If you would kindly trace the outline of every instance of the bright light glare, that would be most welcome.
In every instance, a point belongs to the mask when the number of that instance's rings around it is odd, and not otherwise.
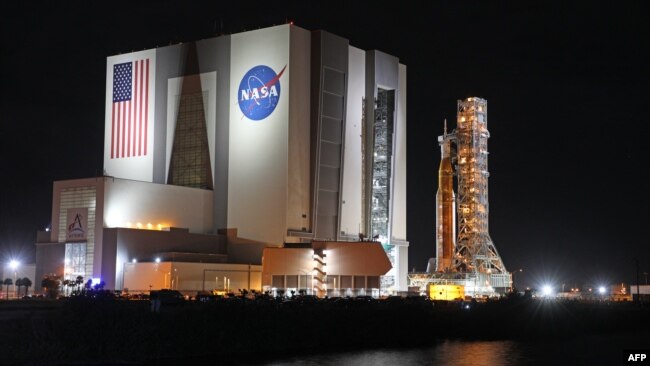
[[[132,261],[132,263],[137,263],[137,259],[135,258],[133,258]]]
[[[158,256],[156,259],[155,257],[155,262],[158,263],[162,262],[161,261],[161,260]]]
[[[552,287],[548,285],[544,285],[542,288],[542,292],[544,296],[548,296],[551,295],[552,291]]]
[[[19,262],[15,260],[11,260],[9,264],[10,268],[14,270],[21,264]]]
[[[600,294],[605,294],[606,290],[607,289],[603,286],[600,286],[598,290]]]

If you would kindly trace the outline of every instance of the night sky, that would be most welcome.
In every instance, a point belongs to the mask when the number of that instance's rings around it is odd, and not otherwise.
[[[436,143],[446,117],[454,129],[456,101],[474,95],[488,100],[490,217],[490,234],[508,270],[524,269],[515,279],[519,285],[536,286],[543,281],[553,281],[557,286],[607,283],[634,282],[635,259],[639,259],[642,284],[644,271],[650,273],[650,185],[648,181],[650,154],[649,82],[650,26],[647,6],[641,1],[613,2],[606,6],[533,2],[421,2],[402,8],[403,1],[386,8],[370,2],[366,9],[351,8],[355,1],[294,5],[278,2],[248,3],[237,8],[217,0],[206,4],[178,2],[149,2],[132,8],[129,1],[119,5],[52,2],[36,5],[0,5],[2,42],[0,76],[0,262],[16,256],[33,263],[35,232],[50,225],[52,181],[89,177],[102,173],[106,56],[281,24],[290,20],[309,30],[323,29],[350,40],[351,45],[364,49],[378,49],[398,57],[407,66],[408,180],[408,211],[409,269],[424,270],[429,257],[434,256],[435,198],[440,150]]]

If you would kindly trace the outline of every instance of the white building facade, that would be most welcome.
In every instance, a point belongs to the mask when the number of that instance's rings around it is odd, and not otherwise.
[[[63,245],[65,271],[89,277],[115,278],[109,282],[119,288],[120,268],[129,258],[111,252],[104,245],[105,229],[145,229],[164,231],[168,228],[187,228],[188,234],[217,235],[220,230],[235,229],[242,241],[272,246],[316,240],[358,241],[360,236],[377,238],[387,251],[393,265],[385,289],[406,290],[408,242],[406,236],[406,68],[397,58],[378,51],[364,51],[349,45],[349,40],[321,31],[309,31],[288,24],[274,27],[120,55],[107,57],[104,159],[104,177],[62,182],[54,184],[53,227],[49,243],[39,243],[41,267],[37,264],[37,275],[54,270]],[[82,237],[70,232],[78,225],[85,227]],[[106,256],[116,260],[114,265],[106,264]]]

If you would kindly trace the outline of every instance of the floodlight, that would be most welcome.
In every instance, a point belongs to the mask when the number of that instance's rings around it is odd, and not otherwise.
[[[19,262],[15,260],[11,260],[9,264],[9,265],[12,270],[16,270],[16,269],[20,264]]]

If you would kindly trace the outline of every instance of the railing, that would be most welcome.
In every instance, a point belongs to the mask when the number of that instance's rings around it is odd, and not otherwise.
[[[326,277],[327,273],[325,271],[326,262],[325,260],[326,256],[322,249],[314,252],[313,258],[314,262],[314,266],[313,268],[314,274],[313,279],[320,283],[320,285],[315,285],[314,288],[316,290],[319,297],[325,297],[327,289],[326,286]]]

